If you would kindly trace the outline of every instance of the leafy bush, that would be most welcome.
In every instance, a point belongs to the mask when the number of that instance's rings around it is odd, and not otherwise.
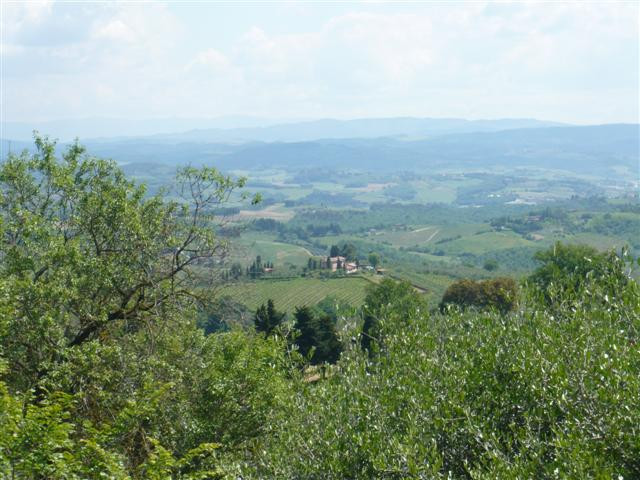
[[[371,354],[382,345],[383,335],[381,322],[387,315],[389,311],[397,312],[399,317],[408,316],[417,311],[427,311],[427,304],[423,299],[408,282],[399,282],[386,278],[380,284],[369,286],[365,300],[363,310],[364,321],[360,338],[361,347]]]
[[[411,312],[398,302],[386,310],[379,324],[384,336],[384,354],[371,358],[354,347],[344,353],[335,373],[324,382],[299,386],[299,394],[292,397],[292,411],[265,441],[264,447],[243,473],[249,478],[637,478],[640,474],[640,409],[637,395],[640,390],[640,351],[637,346],[640,329],[640,293],[636,283],[629,283],[607,307],[600,302],[608,288],[606,278],[591,278],[581,287],[582,301],[563,312],[562,318],[546,313],[547,303],[532,289],[527,290],[519,310],[509,315],[472,311],[429,316],[415,308]]]
[[[585,285],[594,282],[604,290],[607,299],[618,296],[625,288],[630,280],[631,259],[625,249],[620,256],[613,251],[599,252],[594,248],[583,245],[565,245],[558,242],[548,250],[539,252],[535,255],[535,259],[541,264],[527,280],[545,297],[549,305],[560,304],[564,302],[577,303],[581,302],[585,293],[590,294],[589,290],[585,289]]]
[[[488,308],[493,308],[503,313],[513,310],[515,308],[518,291],[516,283],[513,279],[504,277],[477,282],[469,279],[463,279],[455,282],[448,287],[443,296],[440,306],[440,311],[445,311],[448,305],[456,305],[464,309],[469,307]]]

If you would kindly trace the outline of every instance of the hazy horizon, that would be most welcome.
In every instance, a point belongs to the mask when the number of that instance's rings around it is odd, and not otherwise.
[[[521,118],[480,118],[476,119],[447,117],[442,118],[410,116],[342,118],[272,118],[241,116],[223,116],[194,118],[166,117],[139,119],[110,117],[88,117],[80,119],[59,119],[43,122],[3,122],[0,126],[0,138],[6,140],[31,141],[34,130],[64,142],[70,141],[76,138],[93,140],[103,138],[140,138],[202,131],[239,132],[246,131],[251,134],[261,130],[279,128],[285,131],[307,125],[312,126],[323,126],[334,123],[348,124],[362,122],[379,122],[391,126],[395,123],[401,124],[407,120],[419,122],[425,120],[436,124],[450,122],[466,122],[470,125],[477,125],[503,122],[508,125],[507,129],[560,126],[594,126],[600,124],[572,124],[543,119]],[[414,133],[411,128],[407,131],[399,125],[392,128],[396,135],[410,135]],[[353,137],[366,136],[370,137],[385,136],[376,134],[375,130],[370,134],[360,134]],[[318,128],[317,139],[322,138],[322,128]],[[519,122],[523,122],[523,127],[512,126]],[[248,136],[247,141],[257,140]]]

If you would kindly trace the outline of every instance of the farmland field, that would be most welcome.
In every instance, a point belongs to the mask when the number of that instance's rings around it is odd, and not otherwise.
[[[365,287],[371,283],[362,277],[352,277],[350,278],[320,279],[314,278],[300,278],[289,280],[267,280],[229,285],[221,289],[220,294],[230,296],[237,301],[244,304],[251,309],[255,309],[269,299],[274,300],[276,307],[280,310],[292,313],[297,306],[314,305],[326,297],[331,296],[355,306],[360,306],[365,298]]]
[[[292,210],[284,208],[282,204],[272,205],[260,210],[241,210],[237,216],[232,217],[233,221],[249,220],[259,218],[270,218],[275,220],[284,221],[290,220],[294,216],[294,212]]]
[[[601,250],[616,248],[620,248],[625,245],[628,245],[629,242],[623,239],[595,233],[579,233],[572,235],[571,240],[573,243],[590,245]]]
[[[522,236],[512,232],[489,232],[453,240],[439,245],[447,254],[458,254],[466,252],[474,254],[480,254],[492,251],[516,247],[531,246],[536,246],[535,242],[524,239]]]
[[[306,265],[310,254],[308,250],[299,246],[275,241],[272,236],[253,233],[244,234],[232,254],[232,260],[237,261],[244,265],[248,265],[254,260],[257,255],[261,256],[263,261],[273,262],[277,270],[288,264],[291,265],[302,266]]]

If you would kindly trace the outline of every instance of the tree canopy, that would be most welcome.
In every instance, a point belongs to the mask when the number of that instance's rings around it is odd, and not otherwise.
[[[197,308],[214,294],[218,271],[229,243],[215,234],[219,223],[213,212],[244,184],[244,180],[224,176],[213,168],[184,168],[178,172],[175,189],[149,197],[144,187],[127,180],[115,162],[91,157],[76,142],[58,158],[55,143],[36,136],[36,152],[9,156],[0,166],[0,424],[0,476],[10,478],[131,478],[216,478],[213,457],[239,440],[258,435],[260,419],[277,404],[286,368],[280,368],[282,345],[237,333],[205,338],[195,322]],[[226,385],[243,385],[243,396],[262,391],[250,405],[238,405],[238,396]]]

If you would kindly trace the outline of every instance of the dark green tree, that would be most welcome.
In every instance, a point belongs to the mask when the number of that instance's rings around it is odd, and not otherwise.
[[[274,331],[282,322],[285,316],[285,314],[276,310],[272,299],[269,299],[266,304],[259,306],[254,317],[254,323],[256,331],[264,333],[267,336],[271,335]]]
[[[311,308],[306,306],[297,308],[294,315],[296,319],[295,328],[299,333],[295,341],[302,355],[309,358],[311,364],[315,365],[325,363],[335,363],[338,359],[342,350],[342,346],[338,337],[333,319],[329,315],[323,314],[319,314]]]
[[[241,277],[243,272],[242,267],[240,263],[234,262],[231,266],[229,273],[231,278],[235,280],[237,280]]]
[[[357,257],[357,249],[354,245],[350,243],[345,243],[347,244],[344,244],[341,250],[341,255],[344,256],[347,261],[352,261],[356,259]]]
[[[310,354],[311,350],[316,344],[316,336],[315,321],[313,312],[309,306],[296,307],[294,314],[295,320],[294,328],[299,332],[295,342],[301,354],[306,357]]]
[[[498,262],[494,259],[489,259],[484,263],[483,268],[488,271],[492,271],[497,270],[499,266]]]
[[[315,350],[311,364],[336,363],[339,358],[342,351],[342,345],[338,337],[333,319],[328,315],[319,315],[315,320]]]
[[[483,304],[482,297],[483,297],[481,285],[473,280],[467,279],[462,279],[452,283],[447,289],[444,294],[441,301],[440,306],[441,311],[445,310],[447,305],[456,305],[464,309],[465,308],[473,306],[479,306]]]
[[[482,295],[482,306],[496,309],[504,314],[513,310],[516,306],[518,298],[518,287],[516,283],[512,278],[503,277],[487,280],[480,282]]]
[[[238,331],[206,337],[196,326],[197,308],[209,304],[228,245],[226,237],[218,237],[214,213],[244,181],[227,178],[212,168],[181,170],[171,195],[149,195],[144,188],[128,180],[115,162],[91,157],[77,144],[72,145],[58,158],[55,143],[37,137],[35,153],[11,154],[0,166],[0,446],[0,478],[78,479],[82,478],[149,479],[221,478],[217,463],[211,459],[223,443],[227,449],[259,435],[285,387],[282,344]]]
[[[87,156],[79,143],[71,145],[60,160],[56,157],[55,144],[44,138],[36,137],[36,154],[11,155],[0,167],[0,221],[5,232],[0,245],[1,275],[12,278],[20,298],[7,336],[1,340],[10,366],[9,375],[19,377],[24,388],[31,388],[42,378],[50,367],[66,358],[70,351],[90,341],[136,331],[158,316],[190,310],[207,292],[196,292],[196,285],[206,285],[220,276],[195,266],[218,261],[228,249],[228,240],[217,236],[211,225],[215,219],[206,212],[225,202],[234,190],[244,185],[244,180],[232,180],[211,167],[198,170],[187,166],[178,173],[175,195],[184,202],[169,201],[161,196],[148,196],[145,188],[128,181],[114,162]]]

